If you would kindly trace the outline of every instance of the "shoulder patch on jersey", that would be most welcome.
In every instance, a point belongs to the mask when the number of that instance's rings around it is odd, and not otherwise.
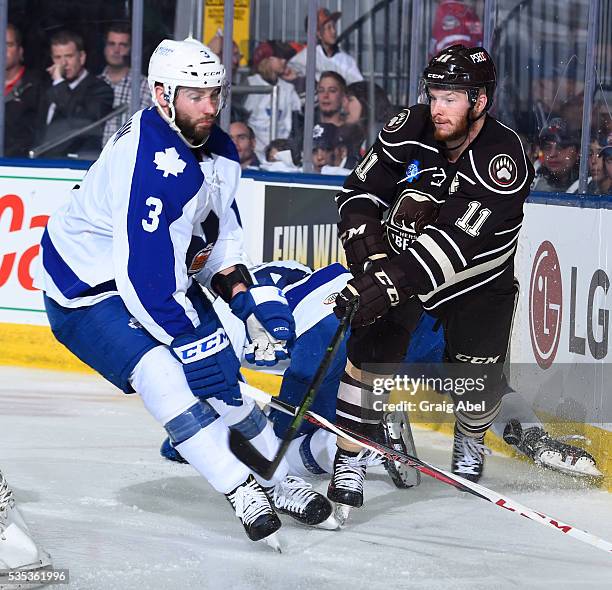
[[[410,109],[404,109],[395,115],[388,121],[383,130],[389,133],[392,133],[397,131],[405,124],[409,117],[410,113]]]
[[[156,169],[163,171],[164,178],[167,178],[170,174],[176,177],[183,172],[187,164],[180,157],[175,147],[170,147],[162,151],[155,152],[154,158],[154,162],[156,165]]]
[[[488,168],[489,178],[498,186],[504,188],[509,188],[517,181],[518,175],[518,170],[517,165],[513,158],[506,154],[497,154],[490,162]]]

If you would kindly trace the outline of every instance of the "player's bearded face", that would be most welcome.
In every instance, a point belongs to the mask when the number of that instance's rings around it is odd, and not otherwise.
[[[437,141],[446,142],[452,142],[463,139],[468,133],[468,117],[470,116],[469,103],[465,91],[453,91],[430,89],[430,111],[431,119],[434,125],[434,137]]]
[[[220,99],[220,89],[209,89],[181,88],[177,94],[175,104],[175,123],[181,130],[184,135],[194,143],[201,143],[210,133],[212,127],[216,120],[217,111]]]

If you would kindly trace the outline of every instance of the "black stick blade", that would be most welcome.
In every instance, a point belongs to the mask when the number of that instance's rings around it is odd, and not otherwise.
[[[269,460],[260,453],[243,434],[234,429],[230,429],[229,445],[232,452],[237,458],[253,471],[265,479],[271,479],[278,466],[278,462],[274,460]]]

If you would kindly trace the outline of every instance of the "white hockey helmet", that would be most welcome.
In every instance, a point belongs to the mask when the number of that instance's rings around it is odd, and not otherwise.
[[[190,147],[199,147],[188,143],[175,123],[174,101],[178,87],[206,88],[221,88],[219,103],[217,109],[217,116],[224,106],[227,94],[227,85],[225,69],[218,56],[209,48],[193,38],[188,38],[182,41],[167,39],[163,40],[154,51],[149,61],[148,76],[148,82],[154,104],[159,107],[155,92],[155,84],[163,84],[164,96],[170,107],[170,117],[166,115],[160,107],[160,112],[170,125]]]

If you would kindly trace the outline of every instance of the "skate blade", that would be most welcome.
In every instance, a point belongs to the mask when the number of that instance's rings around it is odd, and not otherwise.
[[[347,505],[341,504],[336,504],[335,509],[333,515],[339,524],[340,527],[343,527],[346,523],[349,517],[350,513],[352,507]]]
[[[282,550],[279,537],[276,531],[263,539],[259,541],[265,544],[276,552],[282,553]]]
[[[8,580],[8,574],[9,570],[2,570],[0,573],[0,590],[32,590],[46,586],[49,582],[32,582],[24,581],[20,583],[13,580]],[[52,566],[51,555],[39,547],[39,560],[31,564],[25,565],[10,571],[15,572],[33,572],[46,571],[50,570]]]
[[[579,461],[574,465],[566,463],[560,460],[556,460],[552,457],[540,457],[539,464],[547,468],[572,476],[583,477],[602,478],[603,474],[590,462]]]
[[[327,530],[337,530],[341,527],[341,523],[336,516],[335,510],[326,520],[316,525],[315,524],[316,528]]]

